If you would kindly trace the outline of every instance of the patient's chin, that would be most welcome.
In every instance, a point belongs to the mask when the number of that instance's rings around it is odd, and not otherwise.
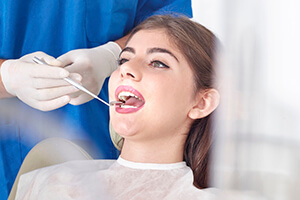
[[[125,138],[128,137],[135,135],[138,131],[137,130],[138,127],[137,126],[136,128],[137,124],[133,122],[120,122],[113,120],[112,119],[112,124],[113,128],[117,134],[118,133],[121,136]]]
[[[145,118],[141,116],[137,116],[136,114],[119,114],[115,112],[111,112],[110,118],[112,126],[116,133],[118,133],[121,137],[126,138],[130,138],[134,139],[135,138],[139,138],[143,136],[142,132],[150,128],[147,125],[149,122],[143,119]]]

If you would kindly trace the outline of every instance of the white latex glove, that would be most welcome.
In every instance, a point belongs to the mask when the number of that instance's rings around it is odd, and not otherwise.
[[[80,49],[71,51],[59,57],[58,60],[62,62],[65,67],[69,72],[78,73],[82,76],[82,85],[90,91],[97,95],[99,94],[103,84],[104,80],[111,75],[111,74],[118,66],[117,60],[121,51],[121,49],[117,43],[113,42],[110,42],[98,47],[90,49]],[[79,91],[71,95],[71,99],[70,104],[75,105],[79,105],[89,101],[94,98],[83,92]]]
[[[69,103],[71,99],[69,95],[70,94],[78,91],[79,90],[62,79],[69,76],[80,83],[81,77],[79,74],[74,74],[70,73],[65,69],[61,67],[63,65],[58,60],[42,52],[36,52],[24,56],[19,59],[11,60],[6,60],[1,67],[1,75],[2,81],[7,92],[14,96],[16,96],[22,101],[32,107],[43,111],[47,111],[59,108]],[[32,59],[35,56],[44,59],[44,61],[51,65],[57,65],[55,66],[48,66],[34,63]]]

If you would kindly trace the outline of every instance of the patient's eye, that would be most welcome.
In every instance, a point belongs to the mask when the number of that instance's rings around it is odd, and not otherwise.
[[[169,66],[160,61],[156,60],[152,61],[151,60],[150,64],[152,67],[157,68],[171,68]]]
[[[128,59],[122,58],[121,57],[118,61],[118,65],[121,65],[128,61]]]

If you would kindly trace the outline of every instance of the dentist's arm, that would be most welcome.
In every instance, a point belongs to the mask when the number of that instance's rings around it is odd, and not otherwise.
[[[128,39],[130,35],[130,33],[125,36],[115,41],[115,43],[117,43],[120,47],[122,50],[124,48]]]

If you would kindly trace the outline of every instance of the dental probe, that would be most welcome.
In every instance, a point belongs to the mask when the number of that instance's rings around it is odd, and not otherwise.
[[[81,85],[73,80],[69,77],[65,77],[67,78],[62,78],[66,81],[80,90],[86,93],[95,98],[103,103],[108,106],[111,106],[123,104],[123,102],[119,101],[112,101],[108,103],[101,99],[96,95],[91,92]],[[48,64],[44,61],[36,57],[34,57],[33,60],[35,63],[39,64],[50,65]]]

